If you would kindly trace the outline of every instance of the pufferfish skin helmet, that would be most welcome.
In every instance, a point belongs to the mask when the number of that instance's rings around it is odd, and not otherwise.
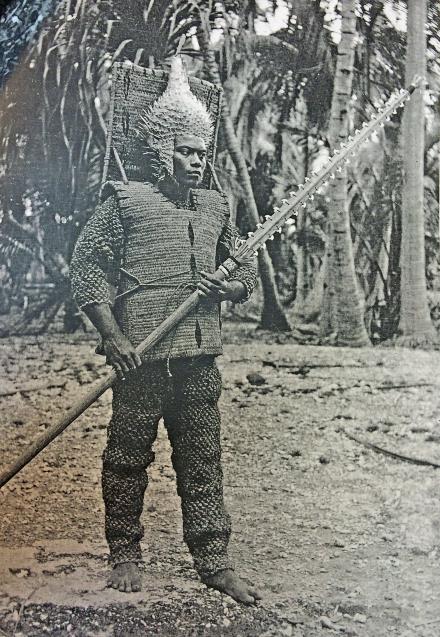
[[[191,92],[187,75],[181,57],[177,56],[172,59],[168,83],[165,91],[153,104],[140,115],[137,125],[137,136],[150,147],[157,152],[161,163],[171,176],[173,173],[173,156],[176,135],[194,135],[201,138],[208,147],[213,139],[214,131],[213,121],[208,111],[202,102]]]

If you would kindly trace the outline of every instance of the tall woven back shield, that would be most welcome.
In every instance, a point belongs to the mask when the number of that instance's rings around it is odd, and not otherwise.
[[[168,80],[168,73],[162,70],[150,69],[132,64],[120,63],[115,63],[113,67],[110,118],[108,126],[106,150],[103,174],[103,183],[108,180],[122,180],[121,170],[114,151],[115,149],[129,181],[142,181],[143,170],[141,164],[144,159],[140,150],[140,145],[135,132],[139,115],[155,101],[165,91]],[[189,81],[191,90],[205,105],[210,113],[215,124],[215,134],[207,153],[208,161],[213,164],[215,159],[217,136],[220,116],[222,89],[206,81],[190,76]],[[211,180],[210,171],[206,170],[203,184],[207,189],[211,187]]]

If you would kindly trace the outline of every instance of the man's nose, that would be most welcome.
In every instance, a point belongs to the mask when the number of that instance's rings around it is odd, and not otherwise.
[[[202,164],[202,163],[201,159],[197,153],[194,153],[191,157],[191,165],[194,166],[201,166]]]

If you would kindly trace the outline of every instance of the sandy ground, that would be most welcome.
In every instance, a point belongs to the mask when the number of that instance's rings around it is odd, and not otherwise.
[[[225,354],[219,361],[224,377],[222,407],[226,499],[235,526],[230,550],[240,573],[260,586],[265,598],[257,608],[243,607],[199,583],[182,540],[180,513],[166,435],[161,428],[144,513],[146,529],[144,591],[130,596],[105,588],[106,558],[100,490],[100,458],[104,444],[111,397],[108,393],[0,492],[0,635],[173,635],[268,637],[321,637],[339,634],[366,637],[438,637],[440,630],[439,472],[435,468],[411,464],[375,452],[350,439],[345,432],[399,453],[440,462],[439,354],[382,348],[358,350],[303,346],[262,334],[249,338],[247,326],[227,325]],[[6,465],[106,371],[90,339],[54,337],[2,340],[1,345],[2,383],[0,400],[1,462]]]

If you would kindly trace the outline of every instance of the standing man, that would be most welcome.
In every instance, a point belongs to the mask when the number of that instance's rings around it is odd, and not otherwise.
[[[235,574],[227,553],[231,527],[223,498],[220,437],[220,417],[217,405],[221,390],[221,378],[214,359],[221,351],[219,304],[224,300],[239,302],[248,299],[256,282],[256,272],[252,265],[241,266],[229,281],[220,281],[211,273],[231,254],[234,234],[225,197],[219,192],[200,188],[207,162],[206,153],[213,136],[213,124],[206,108],[192,93],[180,58],[174,58],[166,91],[140,119],[138,131],[148,156],[157,170],[152,182],[108,182],[103,189],[103,199],[78,240],[71,264],[71,279],[75,298],[100,333],[107,362],[117,371],[118,379],[113,388],[113,410],[103,462],[102,484],[105,507],[105,528],[113,569],[109,584],[123,592],[139,591],[141,584],[139,565],[142,559],[140,546],[143,530],[140,520],[148,480],[146,470],[154,458],[152,446],[156,438],[159,419],[163,417],[172,448],[172,457],[182,509],[184,537],[202,581],[244,603],[254,603],[260,596]],[[197,287],[201,298],[199,306],[141,360],[134,348],[156,327]],[[111,285],[118,289],[114,305],[110,301]]]

